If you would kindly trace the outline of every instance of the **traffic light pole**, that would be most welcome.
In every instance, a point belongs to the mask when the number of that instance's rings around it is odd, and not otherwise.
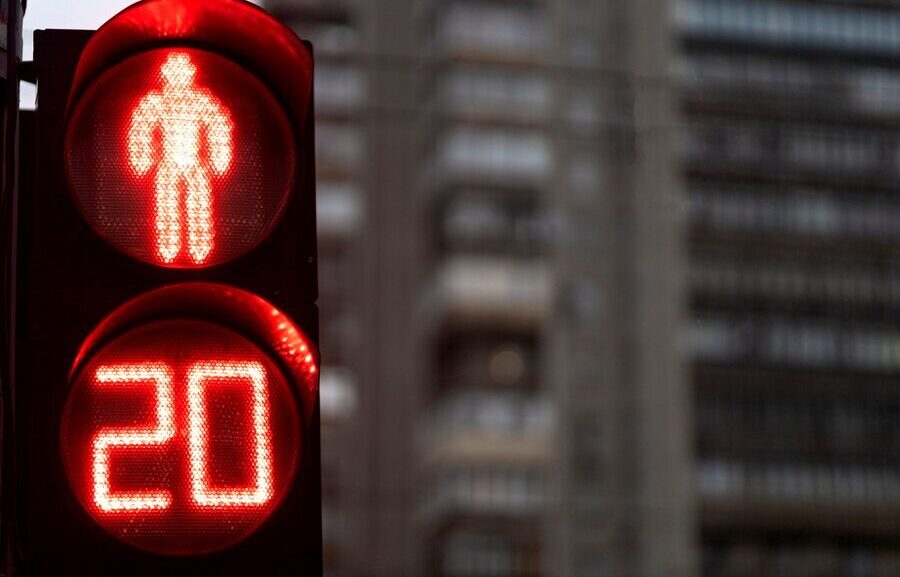
[[[13,540],[14,529],[12,521],[15,517],[15,446],[13,433],[15,428],[14,393],[16,309],[16,297],[15,282],[18,191],[19,141],[19,87],[18,64],[22,42],[22,18],[25,6],[19,4],[19,0],[5,0],[6,16],[5,75],[6,98],[4,110],[3,153],[3,182],[0,203],[2,217],[7,236],[3,238],[2,279],[2,328],[0,340],[0,348],[5,356],[0,363],[0,461],[0,544],[0,569],[6,577],[10,577],[12,573]]]

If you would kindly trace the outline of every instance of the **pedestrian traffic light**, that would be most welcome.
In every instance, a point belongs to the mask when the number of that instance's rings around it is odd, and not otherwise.
[[[245,575],[249,570],[269,575],[321,575],[321,534],[312,71],[312,48],[255,5],[239,0],[144,0],[119,13],[96,32],[38,31],[35,36],[36,112],[23,114],[13,309],[13,348],[9,370],[16,395],[4,409],[7,453],[3,491],[12,491],[4,509],[12,569],[29,576]]]
[[[208,51],[177,46],[139,52],[107,70],[82,94],[69,119],[65,151],[73,197],[91,228],[116,248],[137,259],[162,266],[195,268],[224,263],[247,252],[264,239],[280,218],[292,190],[296,154],[288,117],[269,89],[258,78],[232,60]],[[240,188],[243,194],[219,195],[215,190]],[[146,234],[134,235],[135,226],[143,226]]]

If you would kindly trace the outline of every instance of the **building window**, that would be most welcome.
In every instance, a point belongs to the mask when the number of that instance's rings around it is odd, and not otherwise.
[[[317,112],[336,110],[356,109],[362,105],[366,97],[366,86],[362,74],[358,68],[350,66],[332,64],[324,62],[318,64],[315,73],[315,103]]]
[[[512,548],[509,542],[501,536],[495,535],[464,532],[458,532],[448,537],[444,545],[442,573],[450,577],[505,577],[513,574],[514,560]]]
[[[797,45],[816,48],[893,53],[900,51],[900,16],[897,12],[857,7],[838,6],[825,3],[778,2],[770,0],[679,0],[676,5],[676,23],[686,34],[712,36],[764,43]]]
[[[549,222],[546,214],[536,202],[515,198],[476,193],[457,195],[441,210],[440,223],[442,246],[445,250],[456,250],[495,251],[505,253],[536,253],[544,248],[549,238]]]
[[[437,436],[447,435],[451,436],[460,432],[474,432],[494,436],[509,436],[542,438],[549,433],[553,420],[552,410],[548,400],[540,396],[518,392],[506,392],[469,390],[455,393],[442,400],[436,412],[434,432]]]
[[[540,133],[532,131],[520,131],[467,127],[460,127],[451,130],[442,140],[439,151],[439,163],[450,170],[509,177],[520,179],[546,178],[552,172],[552,150],[548,139]]]
[[[318,229],[323,235],[348,236],[358,231],[362,220],[362,207],[361,192],[355,184],[342,182],[326,181],[318,185],[316,208]]]
[[[799,261],[743,256],[739,259],[732,255],[710,256],[698,254],[692,259],[689,278],[692,290],[698,295],[723,297],[740,301],[764,299],[786,303],[840,303],[877,306],[900,304],[900,268],[879,265],[875,267],[861,263],[854,265],[822,260]]]
[[[762,234],[776,233],[829,238],[840,236],[882,240],[894,243],[900,236],[900,204],[890,199],[815,190],[782,189],[763,187],[744,187],[705,185],[691,186],[688,218],[692,226],[725,232],[758,232]]]
[[[701,495],[712,498],[750,498],[799,502],[848,503],[859,502],[896,504],[900,499],[900,471],[895,468],[846,464],[805,462],[795,458],[788,463],[772,462],[747,462],[739,460],[701,459],[697,472],[698,488]]]
[[[442,387],[448,390],[475,388],[498,388],[502,390],[517,389],[531,389],[537,384],[539,370],[537,342],[535,336],[528,334],[490,334],[482,333],[474,334],[466,332],[446,337],[438,357],[438,367]]]
[[[335,173],[340,174],[352,173],[358,166],[362,158],[363,141],[362,136],[358,128],[348,124],[329,122],[318,122],[316,129],[316,154],[317,166],[323,175],[327,176]]]
[[[322,369],[320,379],[320,406],[323,420],[343,420],[349,417],[355,412],[357,405],[357,387],[356,378],[352,370],[343,367],[324,365]]]
[[[448,6],[440,21],[438,35],[439,43],[449,52],[477,53],[493,57],[497,55],[531,58],[539,56],[543,50],[546,42],[545,21],[542,13],[536,6],[528,4],[479,2],[455,2]]]
[[[430,505],[433,511],[442,512],[465,513],[471,515],[493,515],[500,514],[518,516],[526,515],[531,516],[540,512],[545,500],[545,486],[542,472],[534,466],[496,465],[473,465],[457,467],[448,466],[435,473],[432,498]]]
[[[900,332],[873,327],[867,328],[844,325],[837,321],[819,321],[773,317],[737,317],[705,315],[696,319],[687,332],[687,339],[693,359],[702,362],[750,362],[773,366],[792,366],[815,370],[849,369],[870,372],[892,372],[900,369]]]
[[[535,72],[506,70],[497,68],[483,67],[475,68],[455,68],[441,78],[440,94],[443,105],[451,111],[470,113],[490,112],[492,116],[514,114],[527,117],[543,117],[550,108],[550,88],[544,78]]]

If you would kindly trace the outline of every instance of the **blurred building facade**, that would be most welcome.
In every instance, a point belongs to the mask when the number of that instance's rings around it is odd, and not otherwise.
[[[890,0],[677,0],[670,3],[514,0],[283,2],[269,6],[316,44],[323,333],[326,477],[326,543],[330,575],[649,575],[875,577],[900,575],[900,393],[900,363],[897,172],[900,161],[900,11]],[[682,382],[675,328],[690,359],[690,383]],[[687,384],[693,385],[693,407],[684,407]],[[681,116],[669,114],[675,88]]]
[[[897,181],[900,152],[900,5],[890,0],[805,1],[801,0],[676,0],[673,21],[682,41],[677,66],[685,128],[680,146],[688,195],[690,265],[688,269],[692,322],[687,335],[692,350],[696,427],[696,474],[703,576],[900,576],[900,379],[898,238],[900,221]]]
[[[269,0],[265,6],[315,45],[322,352],[325,571],[329,576],[592,577],[607,575],[694,576],[696,559],[687,368],[676,345],[684,322],[682,215],[683,197],[672,145],[673,105],[667,59],[673,42],[665,1],[517,0]]]

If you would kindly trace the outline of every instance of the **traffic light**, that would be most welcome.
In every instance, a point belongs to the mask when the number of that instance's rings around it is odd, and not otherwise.
[[[14,571],[30,576],[138,576],[321,575],[321,538],[314,156],[311,47],[261,9],[241,0],[144,0],[119,13],[96,32],[48,30],[35,33],[36,112],[23,113],[13,308],[13,349],[8,369],[16,393],[4,409],[7,454],[4,465],[5,534]]]

